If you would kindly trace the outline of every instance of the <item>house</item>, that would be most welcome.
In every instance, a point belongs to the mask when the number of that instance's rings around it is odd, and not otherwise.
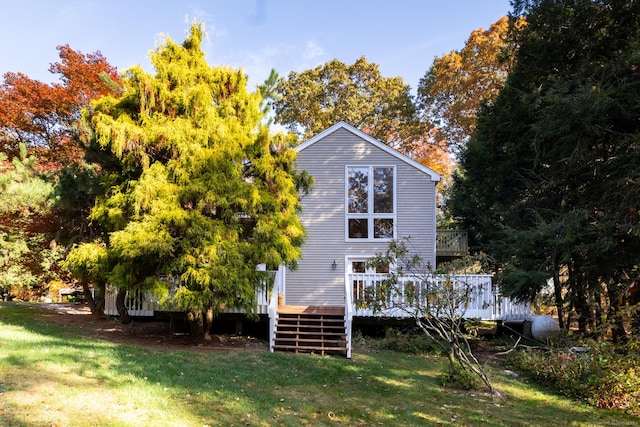
[[[296,148],[298,169],[307,171],[315,180],[312,190],[302,198],[301,220],[308,234],[297,270],[287,271],[285,301],[286,305],[345,305],[345,274],[360,273],[367,259],[386,250],[391,240],[410,235],[412,244],[426,262],[436,266],[436,186],[440,179],[439,174],[412,160],[345,122],[339,122]]]
[[[281,267],[275,272],[273,290],[260,293],[258,313],[268,313],[270,350],[314,351],[320,353],[340,351],[350,357],[352,320],[379,315],[355,303],[364,291],[385,278],[389,267],[382,266],[372,269],[367,266],[367,260],[377,253],[384,252],[392,240],[410,236],[412,249],[427,263],[436,266],[436,247],[453,242],[453,251],[444,255],[453,256],[465,250],[456,233],[436,241],[436,186],[441,178],[436,172],[409,158],[345,122],[340,122],[296,147],[298,169],[307,171],[315,181],[310,193],[301,196],[301,220],[307,232],[307,238],[302,248],[302,256],[295,269]],[[465,312],[465,316],[494,320],[529,316],[529,307],[515,304],[494,292],[489,274],[464,278],[474,281],[476,290]],[[385,316],[408,317],[400,312],[386,312]],[[107,300],[107,313],[112,308]]]
[[[466,250],[466,235],[457,231],[447,231],[437,238],[436,227],[436,186],[441,178],[436,172],[409,158],[347,123],[340,122],[296,147],[298,169],[307,171],[315,180],[313,189],[301,198],[302,208],[300,216],[308,234],[298,266],[292,270],[280,269],[276,278],[276,288],[285,297],[279,306],[271,305],[270,344],[272,350],[282,349],[326,351],[336,347],[351,353],[351,328],[353,320],[380,315],[365,307],[357,306],[356,302],[367,288],[374,286],[386,277],[388,266],[379,266],[380,271],[367,267],[367,260],[376,254],[384,252],[391,241],[410,236],[412,250],[419,254],[425,263],[436,266],[436,247],[446,259],[462,255]],[[464,281],[473,281],[475,292],[465,312],[465,316],[496,320],[528,316],[528,306],[513,303],[495,292],[489,275],[465,276]],[[391,317],[408,317],[406,313],[396,310],[382,314]]]

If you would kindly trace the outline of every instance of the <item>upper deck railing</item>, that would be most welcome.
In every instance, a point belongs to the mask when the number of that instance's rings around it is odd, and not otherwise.
[[[468,254],[468,235],[466,230],[446,229],[438,229],[436,233],[436,256],[463,256]]]

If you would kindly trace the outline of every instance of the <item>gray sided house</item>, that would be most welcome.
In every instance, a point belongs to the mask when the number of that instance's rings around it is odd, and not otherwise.
[[[436,186],[441,177],[435,172],[345,122],[339,122],[297,147],[297,167],[314,177],[315,182],[310,192],[301,196],[302,211],[299,215],[308,234],[296,269],[281,268],[275,276],[275,285],[268,311],[270,318],[270,350],[319,351],[344,351],[349,358],[351,351],[351,331],[354,318],[410,318],[408,311],[397,308],[406,305],[399,296],[389,297],[388,308],[382,312],[374,312],[358,303],[367,291],[375,290],[393,266],[368,267],[367,260],[379,253],[385,252],[391,241],[409,237],[410,250],[419,255],[423,261],[435,267],[437,247],[447,242],[449,249],[462,247],[446,232],[437,242],[436,221]],[[474,291],[459,312],[463,317],[499,320],[527,317],[531,312],[526,304],[520,305],[501,297],[492,285],[491,275],[438,276],[432,275],[430,281],[434,283],[452,282],[456,286],[467,286]],[[410,277],[401,286],[415,286]]]
[[[325,305],[344,306],[347,289],[344,279],[352,273],[364,273],[364,264],[367,259],[386,250],[391,240],[410,236],[411,245],[428,262],[435,267],[436,239],[436,185],[441,177],[432,170],[394,150],[363,132],[344,122],[339,122],[296,148],[298,169],[307,171],[315,180],[312,190],[301,199],[302,205],[301,219],[308,235],[298,269],[286,271],[285,304],[301,306],[310,305]]]

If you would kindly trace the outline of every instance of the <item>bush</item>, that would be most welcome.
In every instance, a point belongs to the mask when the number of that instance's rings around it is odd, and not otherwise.
[[[510,365],[528,378],[558,393],[569,397],[583,399],[598,407],[620,409],[635,415],[640,415],[640,381],[636,374],[640,365],[640,356],[636,349],[640,341],[637,338],[625,346],[617,346],[604,341],[588,343],[590,351],[584,354],[573,354],[568,351],[555,351],[542,352],[538,350],[519,350],[510,354],[507,360]]]
[[[396,328],[388,327],[384,329],[384,336],[363,334],[363,331],[359,329],[354,330],[352,337],[352,345],[362,348],[377,350],[388,350],[412,354],[424,354],[443,355],[444,353],[442,348],[430,338],[417,328]]]
[[[382,350],[390,350],[404,353],[417,354],[425,353],[442,355],[442,350],[439,345],[421,331],[416,329],[403,330],[392,328],[386,328],[384,338],[375,340],[375,348]]]
[[[446,371],[439,375],[438,380],[443,387],[448,387],[463,390],[478,390],[482,388],[482,385],[477,375],[469,370],[465,369],[461,366],[451,372],[447,364]]]

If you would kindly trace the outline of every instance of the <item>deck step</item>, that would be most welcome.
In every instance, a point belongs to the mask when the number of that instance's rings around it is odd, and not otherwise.
[[[278,308],[278,314],[292,314],[325,315],[344,315],[344,307],[340,306],[303,306],[283,305],[279,305]]]
[[[305,347],[317,345],[319,341],[316,339],[294,338],[277,338],[276,341],[276,346],[283,345],[289,345],[286,343],[294,343],[290,345],[295,345],[299,347]],[[329,347],[333,348],[342,347],[344,343],[340,340],[333,341],[323,341],[321,347]]]
[[[342,338],[346,335],[344,331],[332,331],[328,332],[322,331],[295,330],[285,330],[277,329],[278,334],[275,338],[297,336],[302,337],[314,337],[318,338],[322,337],[331,338],[331,337]]]
[[[274,348],[276,350],[293,350],[297,353],[305,352],[320,352],[324,355],[330,352],[337,352],[346,351],[346,348],[338,348],[318,346],[307,346],[285,345],[275,345]]]
[[[328,353],[347,352],[347,337],[344,316],[344,307],[336,306],[301,306],[279,305],[275,326],[273,348],[280,351],[311,352],[319,352],[323,355]]]

